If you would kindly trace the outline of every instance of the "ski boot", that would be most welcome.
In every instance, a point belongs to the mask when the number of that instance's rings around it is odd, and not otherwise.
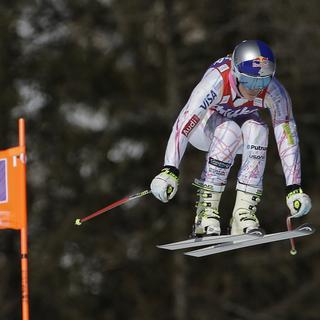
[[[257,205],[260,201],[260,197],[259,195],[246,192],[237,189],[236,201],[230,225],[231,225],[231,235],[237,235],[247,233],[251,233],[264,234],[264,231],[260,227],[258,219],[255,214]]]
[[[220,226],[220,216],[218,210],[220,199],[223,192],[216,192],[206,187],[200,187],[197,192],[198,197],[199,195],[199,200],[196,204],[196,208],[197,208],[195,220],[191,236],[192,238],[196,237],[200,237],[208,235],[220,235],[221,231]]]

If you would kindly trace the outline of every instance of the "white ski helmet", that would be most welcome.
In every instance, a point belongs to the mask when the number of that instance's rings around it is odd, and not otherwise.
[[[274,54],[268,45],[262,41],[258,40],[245,40],[235,47],[232,56],[232,73],[237,82],[241,84],[246,88],[252,90],[259,89],[263,89],[267,87],[275,73],[276,64]]]

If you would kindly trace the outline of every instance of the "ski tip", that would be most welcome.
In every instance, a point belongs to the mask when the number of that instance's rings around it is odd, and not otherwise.
[[[82,225],[81,219],[76,219],[75,221],[75,225],[79,226]]]
[[[297,228],[299,231],[304,232],[308,234],[311,234],[315,232],[316,230],[311,224],[307,223],[304,224]]]

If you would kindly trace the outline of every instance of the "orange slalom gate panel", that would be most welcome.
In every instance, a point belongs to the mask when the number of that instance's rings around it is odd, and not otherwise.
[[[26,150],[25,146],[18,146],[6,150],[0,151],[0,229],[21,229],[25,227],[27,222],[26,219]]]

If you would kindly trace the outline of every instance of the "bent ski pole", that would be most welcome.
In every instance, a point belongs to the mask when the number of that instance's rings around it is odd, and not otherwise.
[[[124,204],[130,201],[146,195],[152,192],[150,191],[152,190],[145,190],[143,191],[133,195],[124,197],[124,198],[117,201],[85,217],[81,219],[79,219],[79,218],[75,220],[75,225],[79,226],[84,222],[89,220],[110,210],[114,208]]]

